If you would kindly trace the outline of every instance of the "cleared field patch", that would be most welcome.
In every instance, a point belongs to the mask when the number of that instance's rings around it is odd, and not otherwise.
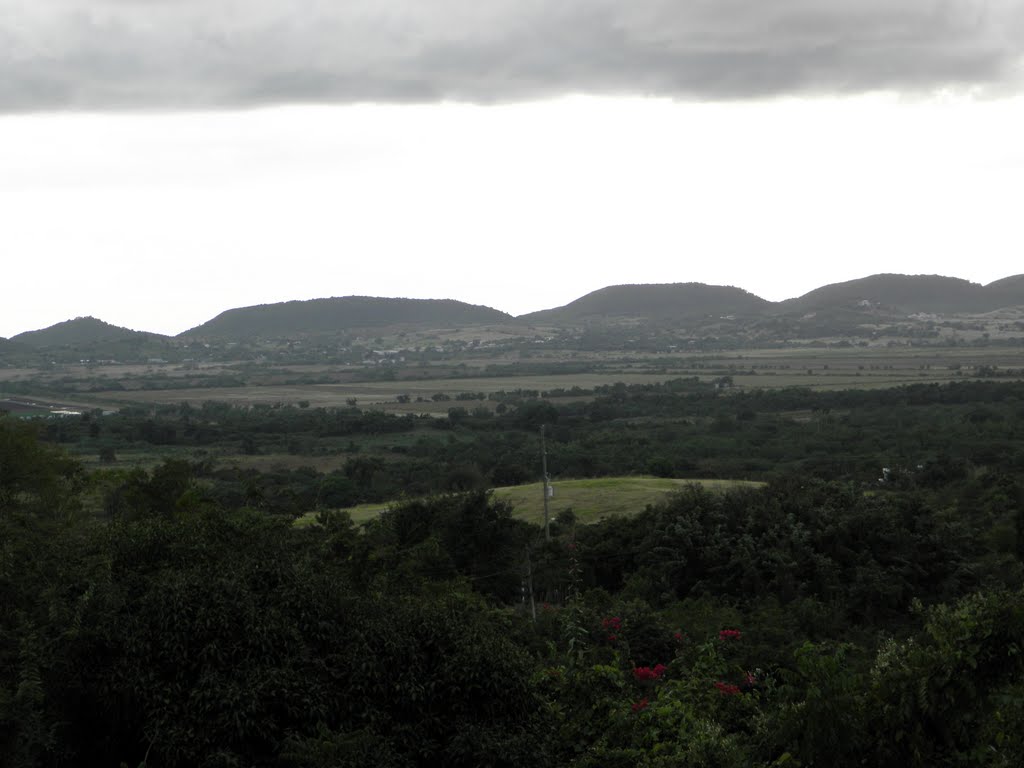
[[[759,482],[739,480],[677,479],[638,476],[566,480],[552,483],[556,493],[549,501],[549,509],[552,519],[562,510],[571,507],[578,522],[585,524],[592,523],[613,515],[631,515],[643,511],[646,506],[661,501],[668,494],[690,484],[698,485],[708,490],[721,492],[738,488],[755,488],[765,485]],[[494,488],[494,497],[513,504],[515,517],[537,524],[543,524],[543,495],[541,482],[527,485]],[[375,518],[395,502],[358,505],[348,510],[355,522],[359,523]],[[308,513],[295,522],[300,526],[315,524],[316,513]]]
[[[756,488],[765,484],[759,482],[738,480],[677,479],[639,476],[582,479],[553,482],[554,496],[549,499],[549,511],[552,518],[565,508],[572,508],[578,522],[591,523],[612,515],[628,515],[640,512],[648,505],[659,502],[668,494],[690,484],[698,485],[710,491],[724,491],[737,488]],[[516,517],[535,523],[543,523],[543,492],[541,483],[494,489],[495,497],[513,503]]]

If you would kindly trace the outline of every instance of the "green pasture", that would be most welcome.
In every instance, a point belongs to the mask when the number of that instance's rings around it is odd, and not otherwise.
[[[642,511],[647,505],[659,502],[668,494],[690,484],[698,485],[710,491],[722,491],[743,487],[758,487],[764,483],[735,480],[679,479],[639,476],[581,479],[552,482],[553,494],[548,500],[549,512],[552,518],[567,507],[572,509],[580,523],[591,523],[612,515],[629,515]],[[495,498],[512,502],[516,517],[535,523],[543,523],[543,492],[541,483],[499,488],[494,490]]]
[[[668,494],[690,484],[698,485],[710,491],[724,491],[735,488],[754,488],[764,484],[755,481],[700,479],[676,479],[639,476],[568,480],[553,482],[554,494],[549,500],[549,513],[553,519],[560,511],[571,507],[578,521],[585,524],[592,523],[613,515],[631,515],[642,511],[647,505],[659,502]],[[541,482],[526,485],[497,488],[493,490],[495,498],[512,503],[515,517],[537,524],[543,523],[543,494]],[[355,522],[364,522],[376,517],[395,502],[358,505],[348,510]],[[295,523],[301,526],[315,523],[316,513],[308,513]]]

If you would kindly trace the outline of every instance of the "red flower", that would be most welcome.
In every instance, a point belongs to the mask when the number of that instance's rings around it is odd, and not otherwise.
[[[716,681],[714,685],[719,691],[723,695],[729,696],[739,694],[740,690],[738,686],[721,681]]]
[[[619,630],[621,627],[622,619],[619,617],[607,617],[602,620],[602,627],[605,629]]]
[[[741,631],[734,629],[724,629],[719,632],[719,639],[723,641],[732,640],[739,640],[741,637]]]
[[[678,631],[673,634],[673,639],[678,643],[684,642],[685,636],[681,631]]]
[[[642,699],[633,703],[632,706],[632,712],[638,712],[644,709],[648,706],[649,702],[648,698],[646,697]]]
[[[608,635],[607,637],[607,641],[610,642],[616,642],[618,638],[616,635]]]
[[[667,669],[664,665],[658,664],[653,669],[649,667],[640,667],[634,668],[633,673],[634,678],[638,681],[652,681],[661,677]]]

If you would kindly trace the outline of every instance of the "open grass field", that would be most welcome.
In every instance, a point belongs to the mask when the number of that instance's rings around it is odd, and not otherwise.
[[[554,496],[549,499],[549,509],[552,519],[561,511],[571,506],[579,523],[592,523],[613,515],[627,515],[639,513],[649,504],[657,503],[670,493],[692,483],[712,491],[723,491],[736,488],[754,488],[764,484],[752,481],[732,480],[673,479],[641,476],[627,476],[590,479],[566,480],[551,484],[555,489]],[[534,523],[543,524],[543,495],[541,483],[494,489],[494,497],[513,504],[515,517]],[[355,522],[364,522],[374,518],[389,507],[390,502],[360,505],[348,510]],[[315,513],[309,513],[295,523],[301,526],[315,523]]]
[[[722,491],[744,487],[760,487],[763,483],[739,480],[672,479],[641,476],[619,477],[566,480],[552,483],[555,495],[549,499],[549,511],[552,517],[562,510],[571,507],[578,521],[585,524],[595,522],[608,516],[634,514],[641,511],[649,504],[657,503],[670,493],[692,483],[711,491]],[[517,517],[535,523],[543,523],[543,492],[541,483],[494,489],[495,497],[512,503]]]

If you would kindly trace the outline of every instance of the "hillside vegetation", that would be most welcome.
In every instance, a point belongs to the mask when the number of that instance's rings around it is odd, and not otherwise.
[[[256,337],[293,337],[329,333],[341,333],[351,329],[400,325],[422,325],[437,327],[466,324],[504,323],[512,320],[511,316],[494,309],[452,300],[437,300],[349,296],[253,306],[228,310],[205,323],[182,333],[179,337],[215,339],[248,339]]]
[[[12,337],[11,341],[38,348],[44,347],[81,346],[130,340],[147,340],[160,335],[136,331],[110,324],[93,317],[80,317],[59,323],[44,329],[22,333]]]
[[[752,315],[767,311],[771,303],[751,293],[735,287],[706,285],[701,283],[678,283],[674,284],[624,285],[607,287],[588,294],[562,307],[524,315],[518,319],[536,323],[574,322],[590,318],[604,318],[620,316],[666,320],[699,317],[706,315]]]
[[[1016,275],[996,281],[985,286],[986,293],[992,296],[992,302],[998,308],[1024,305],[1024,275]]]
[[[982,285],[955,278],[932,275],[916,275],[880,274],[860,279],[824,286],[795,299],[780,303],[778,309],[784,311],[805,311],[854,307],[865,301],[870,307],[905,313],[959,313],[982,312],[998,308],[997,292],[992,292]]]

